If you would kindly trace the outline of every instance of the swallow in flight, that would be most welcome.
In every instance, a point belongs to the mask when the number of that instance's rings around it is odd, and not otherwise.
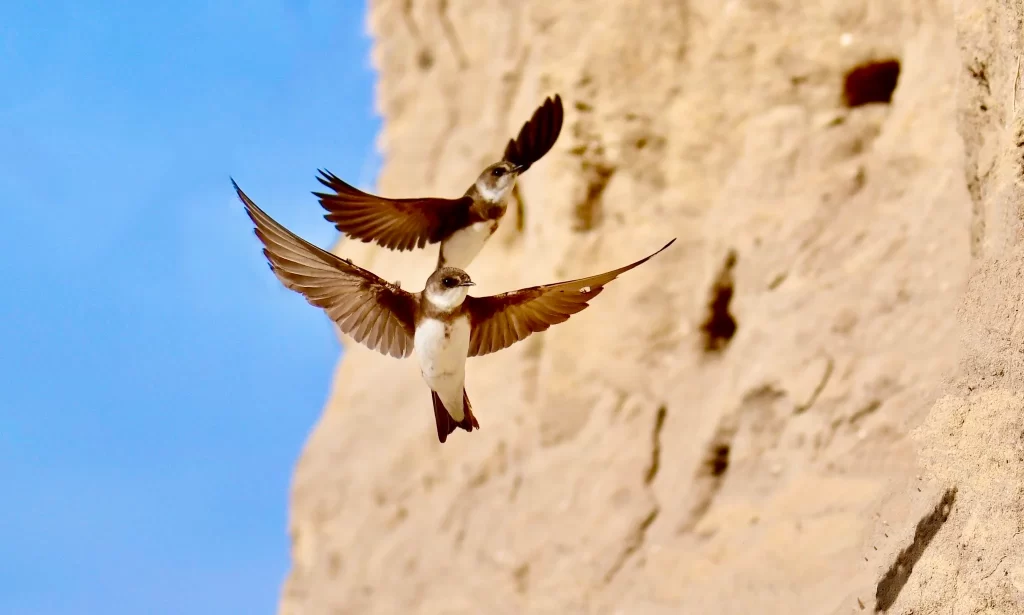
[[[423,197],[394,199],[368,194],[355,188],[328,171],[320,170],[317,180],[332,192],[313,192],[327,213],[324,217],[345,235],[367,242],[374,242],[388,249],[405,251],[440,242],[437,267],[450,266],[466,269],[496,230],[507,209],[507,200],[518,178],[549,151],[559,136],[564,116],[561,98],[557,94],[552,98],[548,97],[523,126],[515,139],[510,139],[501,160],[487,167],[460,198]]]
[[[531,287],[486,297],[468,296],[468,289],[475,284],[463,269],[442,265],[429,276],[422,292],[412,293],[296,236],[262,210],[231,180],[253,223],[272,271],[284,286],[303,295],[310,304],[323,309],[344,333],[370,349],[400,359],[416,354],[422,377],[430,389],[439,441],[443,443],[457,426],[469,432],[479,427],[464,386],[466,359],[495,352],[568,319],[588,306],[588,302],[601,293],[606,285],[625,272],[639,266],[672,244],[674,239],[653,254],[618,269],[575,280]]]

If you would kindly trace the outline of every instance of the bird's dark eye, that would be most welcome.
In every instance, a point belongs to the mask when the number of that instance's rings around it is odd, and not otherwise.
[[[504,175],[506,171],[505,170],[505,169],[501,167],[497,167],[492,170],[492,175],[496,177],[500,177]]]
[[[442,283],[447,287],[454,287],[456,284],[455,278],[447,277],[442,280]]]

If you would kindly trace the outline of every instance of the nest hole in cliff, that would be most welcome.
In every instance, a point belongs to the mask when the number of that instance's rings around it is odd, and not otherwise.
[[[711,290],[707,316],[701,327],[704,338],[704,347],[707,352],[715,352],[723,350],[734,336],[738,328],[738,323],[730,311],[730,306],[734,293],[734,282],[732,273],[737,261],[737,255],[734,250],[730,250]]]
[[[901,69],[899,60],[890,58],[868,62],[855,66],[847,72],[844,79],[843,94],[843,101],[845,106],[851,108],[872,103],[891,103],[892,97],[897,84]]]
[[[711,452],[707,461],[707,470],[709,475],[713,477],[720,477],[725,474],[729,466],[729,461],[731,449],[729,443],[717,443],[712,447]]]

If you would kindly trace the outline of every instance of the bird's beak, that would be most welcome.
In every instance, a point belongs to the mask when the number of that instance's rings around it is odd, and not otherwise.
[[[460,284],[460,286],[468,287],[470,286],[474,286],[475,284],[476,283],[470,280],[469,281],[465,281]]]

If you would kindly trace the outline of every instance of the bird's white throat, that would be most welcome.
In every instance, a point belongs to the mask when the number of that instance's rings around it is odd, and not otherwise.
[[[476,187],[479,194],[485,201],[496,204],[504,201],[511,192],[514,185],[514,180],[509,181],[501,186],[491,186],[485,181],[477,181]]]
[[[463,303],[468,293],[468,287],[460,286],[453,288],[444,288],[439,291],[435,289],[431,288],[426,291],[426,295],[429,302],[438,309],[444,312],[452,311]]]

